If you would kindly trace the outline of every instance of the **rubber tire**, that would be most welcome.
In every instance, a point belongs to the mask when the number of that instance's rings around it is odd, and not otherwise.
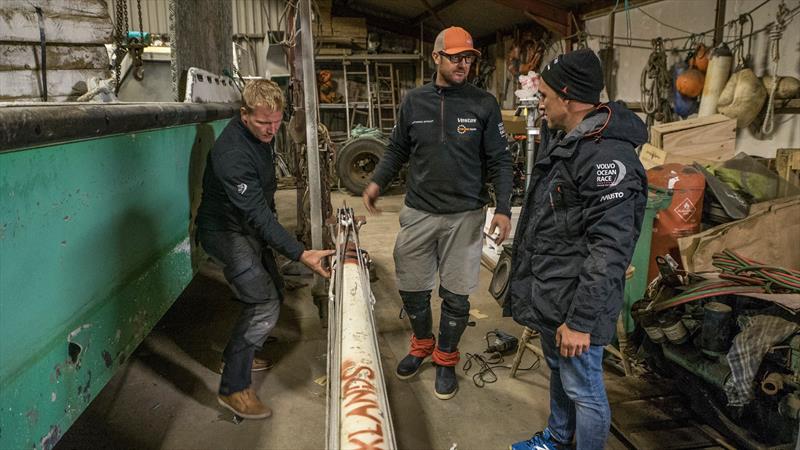
[[[355,195],[360,195],[368,184],[374,171],[364,172],[359,175],[353,173],[352,167],[355,162],[362,158],[369,157],[375,160],[375,165],[383,157],[385,149],[386,143],[372,138],[365,137],[356,139],[349,142],[340,149],[337,156],[336,167],[336,172],[342,186]]]
[[[505,296],[509,283],[511,271],[511,257],[506,254],[506,252],[502,253],[495,267],[489,287],[489,292],[502,307]]]

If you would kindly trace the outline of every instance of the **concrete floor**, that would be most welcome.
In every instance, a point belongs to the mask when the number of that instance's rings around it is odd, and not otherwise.
[[[221,353],[239,308],[226,284],[215,274],[197,276],[160,322],[58,444],[57,448],[205,449],[209,448],[324,449],[326,388],[315,381],[326,374],[326,335],[307,287],[289,292],[274,334],[278,341],[266,345],[263,354],[275,362],[274,369],[254,374],[254,388],[275,413],[270,419],[234,424],[232,415],[218,406],[216,399]],[[368,218],[361,232],[362,245],[371,253],[378,279],[372,286],[377,302],[375,311],[380,346],[398,446],[403,449],[501,449],[518,440],[525,439],[545,425],[548,413],[548,370],[542,363],[539,369],[518,373],[516,380],[509,378],[509,369],[497,368],[498,382],[479,388],[472,382],[475,366],[466,375],[462,368],[466,353],[480,353],[486,348],[485,333],[498,328],[519,337],[523,328],[501,314],[500,308],[487,291],[491,273],[483,267],[478,291],[470,298],[476,326],[468,328],[460,345],[462,361],[458,368],[460,391],[452,400],[443,401],[433,397],[434,367],[426,362],[417,378],[404,382],[393,376],[396,364],[407,352],[410,328],[406,319],[398,319],[401,303],[395,287],[392,250],[398,226],[397,215],[402,203],[402,195],[390,195],[379,200],[384,214]],[[289,228],[295,226],[294,191],[283,190],[276,197],[282,223]],[[365,214],[360,198],[334,193],[334,208],[346,201],[359,214]],[[530,366],[537,358],[528,351],[521,367]],[[438,323],[439,301],[433,297],[434,323]],[[606,448],[625,448],[613,436]],[[512,356],[501,363],[510,367]]]

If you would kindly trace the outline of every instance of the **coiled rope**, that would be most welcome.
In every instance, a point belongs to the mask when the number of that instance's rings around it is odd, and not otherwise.
[[[774,121],[774,99],[780,80],[778,73],[778,65],[780,57],[779,50],[780,40],[786,27],[786,18],[788,14],[788,9],[782,1],[779,6],[775,21],[769,33],[770,43],[770,57],[772,61],[773,71],[773,78],[767,105],[765,117],[761,128],[761,132],[766,135],[773,131]]]

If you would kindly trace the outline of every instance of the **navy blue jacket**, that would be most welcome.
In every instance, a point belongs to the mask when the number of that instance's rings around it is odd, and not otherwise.
[[[491,180],[495,190],[498,213],[511,215],[510,203],[512,186],[511,155],[508,149],[502,120],[496,99],[489,93],[468,83],[460,86],[440,87],[431,82],[407,93],[400,108],[398,118],[385,153],[371,179],[384,190],[405,162],[409,163],[405,202],[408,207],[436,214],[449,214],[479,209],[488,203],[487,179]]]
[[[297,261],[305,248],[280,224],[276,218],[274,196],[277,186],[274,166],[272,145],[263,143],[253,136],[238,116],[231,120],[222,132],[209,153],[203,179],[203,191],[196,221],[198,227],[206,230],[231,231],[252,235],[261,240],[283,255]]]
[[[635,152],[635,148],[647,140],[646,126],[635,114],[616,103],[602,105],[590,114],[568,135],[543,128],[541,146],[516,232],[508,297],[504,305],[506,315],[511,315],[519,323],[532,328],[553,331],[565,322],[571,330],[590,333],[592,345],[606,345],[612,340],[618,315],[622,306],[626,270],[630,262],[641,227],[647,200],[647,183],[646,174]]]

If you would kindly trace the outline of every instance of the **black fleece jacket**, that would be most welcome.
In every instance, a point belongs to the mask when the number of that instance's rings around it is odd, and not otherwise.
[[[431,82],[407,93],[402,105],[386,151],[371,179],[384,190],[405,162],[409,163],[405,202],[408,207],[436,214],[457,213],[481,208],[488,203],[489,197],[486,186],[487,178],[493,183],[497,202],[497,212],[511,216],[510,201],[512,185],[511,155],[507,148],[506,136],[497,102],[491,94],[470,84],[451,87],[440,87]]]
[[[251,235],[264,241],[273,249],[293,260],[298,260],[304,249],[302,245],[286,230],[280,224],[276,218],[274,196],[277,186],[274,168],[272,145],[263,143],[254,137],[238,117],[231,120],[222,132],[209,153],[203,179],[203,191],[196,221],[199,228],[209,230],[238,232]]]

